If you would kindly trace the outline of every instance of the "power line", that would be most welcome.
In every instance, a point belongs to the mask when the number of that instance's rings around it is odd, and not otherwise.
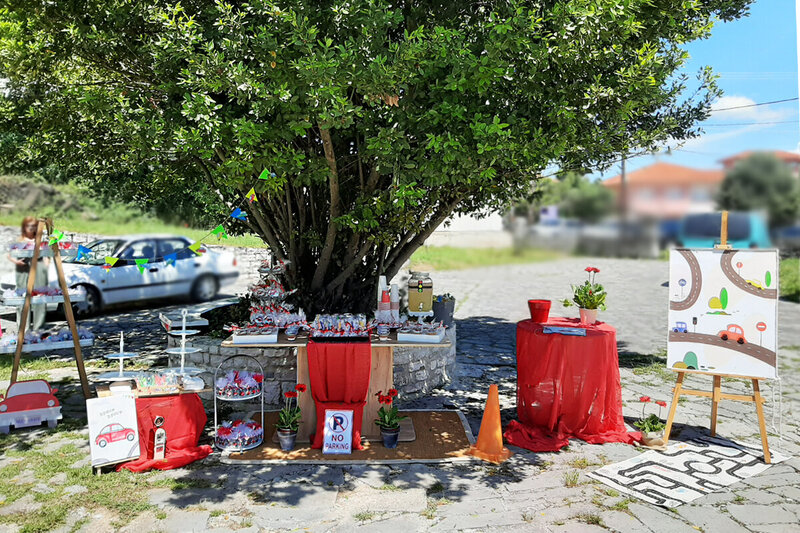
[[[722,123],[700,124],[699,127],[717,127],[738,126],[761,125],[788,124],[797,124],[799,120],[790,120],[788,121],[772,121],[758,122],[736,123]]]
[[[712,109],[711,112],[713,113],[721,111],[726,111],[760,106],[781,103],[796,101],[800,100],[798,97],[791,98],[778,100],[766,102],[749,104],[718,109]]]

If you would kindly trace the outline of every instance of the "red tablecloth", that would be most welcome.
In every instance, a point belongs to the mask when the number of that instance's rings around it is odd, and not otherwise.
[[[326,409],[353,410],[353,422],[352,445],[353,449],[363,449],[361,442],[361,433],[363,412],[369,388],[371,364],[371,346],[370,342],[354,343],[335,343],[315,342],[311,339],[307,346],[310,386],[316,409],[316,432],[311,436],[312,448],[319,449],[323,447],[323,433]]]
[[[127,469],[134,472],[143,472],[153,468],[163,470],[178,468],[208,456],[212,451],[211,445],[198,446],[198,442],[206,424],[207,418],[202,402],[197,394],[183,394],[148,398],[137,398],[136,403],[141,455],[139,459],[119,465],[116,470]],[[154,421],[157,416],[163,416],[167,440],[164,460],[153,461],[154,436],[155,428]]]
[[[556,451],[567,445],[569,438],[577,438],[590,443],[620,442],[631,443],[641,437],[638,432],[628,432],[623,421],[620,381],[615,329],[604,322],[589,326],[585,337],[543,333],[543,325],[580,327],[578,319],[551,318],[545,325],[527,320],[517,323],[517,415],[520,422],[512,421],[503,435],[510,444],[535,451]]]

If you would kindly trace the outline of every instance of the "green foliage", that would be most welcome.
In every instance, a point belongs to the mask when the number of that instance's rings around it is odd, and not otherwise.
[[[666,424],[655,414],[651,414],[646,418],[635,421],[633,424],[636,428],[645,433],[656,432],[660,432],[665,428]]]
[[[378,411],[378,418],[375,419],[375,424],[382,429],[394,429],[399,428],[400,422],[404,419],[409,417],[405,416],[400,416],[397,406],[392,404],[395,396],[392,396],[394,389],[391,389],[390,394],[391,395],[383,396],[381,391],[378,395],[380,403],[384,404]]]
[[[788,166],[770,153],[755,153],[735,165],[727,174],[720,188],[717,199],[719,207],[723,209],[741,211],[766,210],[769,214],[770,225],[774,227],[793,223],[798,214],[800,203],[800,194],[797,181]]]
[[[284,393],[284,406],[279,412],[279,417],[276,426],[278,429],[285,430],[297,431],[301,420],[301,411],[297,397],[297,392],[292,397],[292,393]]]
[[[780,264],[780,297],[791,301],[800,302],[800,258],[783,259]]]
[[[719,297],[721,305],[721,307],[723,310],[727,308],[728,300],[728,294],[727,289],[723,287],[720,292],[720,296]]]
[[[566,169],[606,168],[623,154],[652,151],[667,142],[694,137],[718,91],[709,68],[701,70],[687,95],[688,78],[678,72],[687,62],[686,42],[708,37],[714,21],[742,17],[751,0],[691,0],[654,5],[651,0],[555,0],[548,2],[391,2],[387,0],[259,0],[234,4],[214,0],[133,2],[120,0],[42,3],[29,0],[9,0],[0,13],[0,74],[6,88],[0,104],[0,163],[29,168],[53,167],[104,195],[172,213],[191,212],[192,222],[215,225],[226,219],[230,233],[258,233],[278,257],[292,260],[286,282],[300,289],[306,311],[365,311],[373,304],[377,274],[394,275],[434,229],[452,214],[501,209],[530,190],[530,182],[551,165]],[[245,206],[249,216],[246,225],[226,218],[254,182],[259,201]]]
[[[540,206],[558,205],[560,215],[567,218],[574,218],[589,223],[597,222],[612,213],[614,206],[614,197],[612,192],[598,181],[591,181],[580,173],[574,172],[567,172],[559,175],[557,180],[543,180],[539,182],[539,195],[534,204]]]

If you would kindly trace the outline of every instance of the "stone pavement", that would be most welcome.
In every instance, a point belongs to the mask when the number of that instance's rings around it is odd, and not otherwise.
[[[800,531],[800,435],[797,417],[800,399],[800,305],[780,302],[780,365],[783,393],[782,439],[777,418],[770,437],[771,447],[795,458],[771,467],[758,476],[675,509],[665,509],[629,499],[585,476],[600,465],[625,459],[640,453],[635,447],[620,444],[590,445],[576,440],[559,453],[534,453],[519,449],[511,459],[499,467],[478,462],[449,465],[337,466],[233,466],[221,464],[215,455],[188,468],[156,474],[147,483],[168,479],[184,480],[183,489],[148,488],[151,508],[131,518],[123,531],[277,531],[301,529],[311,531],[520,531],[585,532],[608,530],[627,532],[763,532]],[[458,340],[457,375],[449,387],[401,407],[461,408],[477,435],[488,383],[499,383],[504,422],[515,417],[515,321],[527,317],[526,298],[561,298],[569,295],[569,283],[581,281],[586,265],[597,266],[609,293],[609,309],[600,318],[618,327],[625,418],[628,424],[641,415],[640,394],[669,401],[674,375],[664,369],[667,262],[661,261],[596,260],[572,258],[553,262],[438,273],[433,276],[437,292],[450,292],[457,297]],[[111,346],[120,327],[130,331],[131,348],[155,356],[167,343],[152,310],[123,310],[82,324],[97,331],[100,347]],[[720,404],[719,435],[754,444],[759,442],[753,405],[731,401]],[[679,404],[675,430],[707,431],[710,400],[693,398]],[[115,516],[107,512],[83,510],[78,530],[108,531]],[[65,401],[65,413],[82,417],[82,399],[74,395]],[[768,423],[775,410],[772,382],[766,385]],[[731,391],[747,391],[743,380],[725,380]],[[711,379],[696,376],[689,385],[708,389]],[[575,316],[578,311],[554,306],[553,315]],[[34,447],[57,446],[47,434]],[[35,500],[10,503],[19,508],[35,508]],[[74,383],[61,387],[62,391],[77,391]],[[81,486],[67,488],[80,493]]]

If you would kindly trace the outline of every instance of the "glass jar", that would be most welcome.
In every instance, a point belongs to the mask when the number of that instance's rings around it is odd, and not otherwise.
[[[433,295],[433,284],[432,280],[427,272],[419,272],[411,271],[411,277],[408,282],[408,309],[410,313],[421,312],[426,313],[432,311]]]

